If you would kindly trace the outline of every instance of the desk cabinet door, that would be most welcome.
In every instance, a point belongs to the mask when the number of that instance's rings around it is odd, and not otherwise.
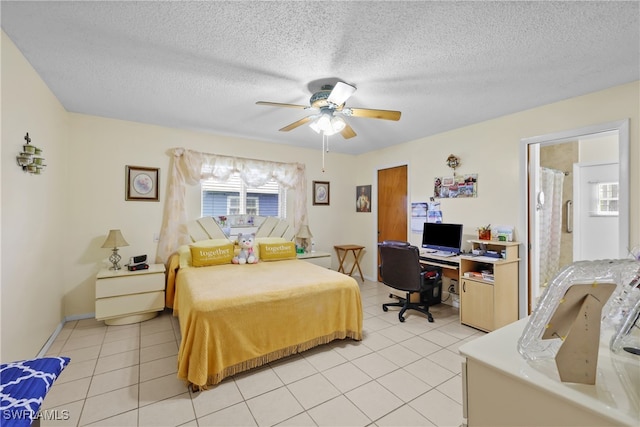
[[[493,285],[466,279],[462,279],[462,283],[460,291],[460,313],[461,323],[480,329],[487,331],[493,330],[494,316]]]

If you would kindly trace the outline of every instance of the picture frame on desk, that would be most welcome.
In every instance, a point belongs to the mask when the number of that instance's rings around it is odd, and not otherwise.
[[[159,181],[160,169],[158,168],[135,166],[131,166],[127,165],[125,169],[125,201],[159,201]]]

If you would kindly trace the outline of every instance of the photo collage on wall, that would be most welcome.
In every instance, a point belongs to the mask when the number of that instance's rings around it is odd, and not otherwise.
[[[434,181],[434,198],[462,198],[477,197],[477,174],[466,174],[464,175],[459,175],[443,177],[436,177]]]

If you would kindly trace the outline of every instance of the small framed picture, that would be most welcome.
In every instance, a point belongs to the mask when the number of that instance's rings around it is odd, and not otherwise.
[[[154,168],[134,166],[126,166],[126,174],[125,178],[126,192],[126,201],[159,201],[159,168]]]
[[[325,181],[313,181],[313,205],[330,205],[330,183]]]
[[[371,185],[362,185],[356,187],[356,212],[371,212]]]

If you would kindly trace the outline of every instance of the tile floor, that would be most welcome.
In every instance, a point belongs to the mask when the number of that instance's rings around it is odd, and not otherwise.
[[[379,283],[367,281],[361,285],[364,315],[364,339],[360,342],[340,340],[232,377],[205,391],[193,394],[176,376],[176,359],[180,338],[178,321],[169,311],[144,323],[122,326],[107,326],[93,319],[68,322],[46,354],[69,356],[72,360],[47,396],[42,407],[59,420],[42,420],[41,425],[86,426],[447,426],[459,427],[462,423],[461,357],[457,350],[460,345],[484,334],[476,330],[459,324],[458,309],[442,304],[430,308],[436,321],[430,324],[421,313],[408,311],[405,323],[399,323],[395,307],[383,313],[380,304],[389,301],[389,288]]]

